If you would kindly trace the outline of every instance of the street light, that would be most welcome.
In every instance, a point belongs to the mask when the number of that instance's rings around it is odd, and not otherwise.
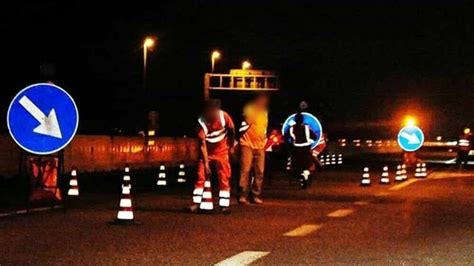
[[[147,53],[150,48],[150,50],[154,47],[155,43],[155,39],[151,37],[146,37],[143,43],[143,86],[146,87],[146,79],[147,61]]]
[[[243,62],[242,65],[242,69],[245,70],[250,69],[251,67],[251,63],[247,60]]]
[[[213,51],[211,57],[211,68],[213,74],[214,72],[215,61],[221,57],[220,52],[216,50],[217,51]]]

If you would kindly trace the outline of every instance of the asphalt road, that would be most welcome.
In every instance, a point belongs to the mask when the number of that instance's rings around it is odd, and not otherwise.
[[[0,265],[87,265],[98,264],[117,265],[127,264],[150,265],[164,264],[175,265],[242,265],[248,263],[259,265],[345,265],[350,264],[373,265],[474,265],[474,171],[459,172],[445,168],[431,171],[427,179],[412,179],[402,184],[378,185],[377,178],[381,173],[372,172],[372,187],[359,187],[361,172],[357,170],[332,168],[326,171],[317,178],[310,189],[304,191],[298,190],[296,181],[290,184],[284,175],[278,175],[266,188],[264,205],[239,206],[233,202],[231,215],[211,215],[186,213],[182,209],[190,203],[191,186],[165,191],[148,191],[139,189],[133,196],[136,220],[141,225],[121,226],[108,224],[116,217],[119,195],[112,190],[100,194],[97,190],[84,191],[80,198],[70,202],[66,211],[60,210],[0,218]]]

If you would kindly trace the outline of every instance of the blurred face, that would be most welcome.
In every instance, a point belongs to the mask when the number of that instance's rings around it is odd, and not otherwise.
[[[219,114],[219,108],[206,108],[204,112],[204,115],[205,119],[209,121],[217,119]]]
[[[471,131],[470,128],[465,128],[464,130],[464,134],[470,134]]]
[[[268,107],[268,103],[269,101],[267,96],[263,95],[261,96],[260,96],[255,100],[255,104],[258,108],[265,109]]]

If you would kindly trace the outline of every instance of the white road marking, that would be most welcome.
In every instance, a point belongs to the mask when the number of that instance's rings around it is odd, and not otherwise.
[[[313,224],[305,224],[292,230],[284,234],[283,235],[283,236],[294,237],[300,237],[308,235],[313,232],[319,230],[322,226],[323,225]]]
[[[403,188],[420,180],[421,179],[410,179],[404,182],[393,186],[388,189],[390,190],[399,190]]]
[[[339,218],[344,217],[354,212],[350,209],[340,209],[338,210],[337,210],[328,214],[327,216],[330,217],[335,218]]]
[[[261,251],[244,251],[242,252],[237,254],[233,256],[219,262],[214,265],[219,266],[230,266],[245,265],[249,265],[259,259],[269,254],[271,252]]]

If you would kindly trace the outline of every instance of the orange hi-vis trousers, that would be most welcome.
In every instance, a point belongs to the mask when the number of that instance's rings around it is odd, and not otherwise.
[[[229,207],[230,203],[230,188],[231,168],[229,160],[229,156],[227,155],[209,155],[208,159],[212,170],[215,170],[219,181],[219,205],[222,207]],[[194,190],[193,195],[193,202],[197,204],[201,203],[204,186],[206,180],[205,167],[203,160],[200,160],[198,164],[197,175],[197,179]]]

